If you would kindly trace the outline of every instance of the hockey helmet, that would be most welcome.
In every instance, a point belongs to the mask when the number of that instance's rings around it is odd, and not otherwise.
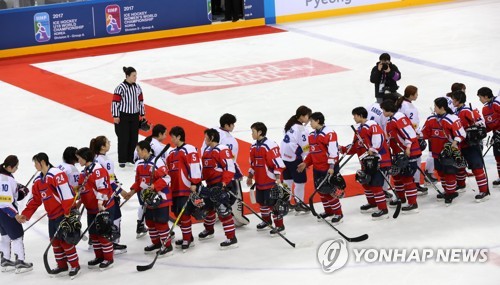
[[[372,175],[376,173],[378,171],[379,167],[379,157],[374,155],[366,155],[361,161],[362,163],[364,172],[370,175]]]
[[[364,171],[362,170],[357,170],[356,175],[355,173],[355,178],[359,183],[364,185],[369,184],[371,180],[371,176]]]
[[[139,129],[146,132],[150,130],[151,129],[151,125],[147,120],[146,118],[142,118],[139,122]]]
[[[103,236],[106,237],[111,237],[113,229],[112,227],[113,225],[113,221],[111,216],[109,212],[107,211],[101,211],[96,215],[95,220],[96,230],[98,234]]]
[[[428,145],[425,139],[421,138],[418,138],[418,140],[419,146],[421,151],[424,151],[427,147]]]
[[[145,189],[147,190],[143,190],[141,194],[142,195],[142,199],[147,206],[151,208],[157,208],[161,203],[163,199],[162,198],[156,191],[149,189]]]

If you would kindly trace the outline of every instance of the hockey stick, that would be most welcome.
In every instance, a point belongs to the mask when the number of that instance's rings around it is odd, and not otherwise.
[[[317,189],[318,189],[327,181],[327,177],[329,180],[330,175],[327,175],[320,183],[313,193],[309,198],[309,207],[313,216],[318,217],[318,215],[313,206],[314,202],[313,200],[316,193],[317,193]],[[338,172],[349,162],[354,155],[355,154],[351,154],[343,164],[339,166],[339,168]],[[340,159],[338,163],[339,163],[348,155],[343,155],[341,159]],[[349,148],[346,153],[351,149],[354,143],[349,147]],[[305,205],[304,201],[303,204]]]
[[[492,148],[493,144],[489,145],[489,146],[486,151],[482,156],[484,158],[491,148]],[[487,140],[486,144],[487,146],[490,142],[491,136],[489,136]]]
[[[294,248],[296,247],[296,244],[292,242],[289,240],[274,227],[268,222],[265,220],[259,215],[247,204],[241,199],[239,198],[233,193],[229,191],[228,192],[228,193],[241,202],[243,206],[244,206],[248,209],[256,216],[262,221],[267,224],[267,226],[273,230],[282,238],[291,246]]]
[[[33,226],[48,214],[46,213],[44,214],[29,226],[25,229],[22,231],[25,232],[30,228]],[[29,187],[28,186],[38,173],[38,171],[36,171],[29,180],[26,184],[25,187]]]
[[[35,225],[35,224],[45,217],[47,214],[48,213],[45,213],[29,226],[25,229],[22,231],[25,232]]]
[[[365,240],[369,238],[368,234],[364,234],[360,236],[352,238],[346,236],[341,232],[333,225],[327,220],[324,218],[320,216],[318,217],[321,218],[323,220],[331,227],[336,231],[340,234],[339,235],[349,242],[360,242]],[[311,207],[307,206],[301,199],[294,194],[292,192],[289,188],[285,187],[283,187],[289,194],[295,197],[295,199],[296,199],[302,203],[312,212],[314,211]]]
[[[315,189],[315,190],[311,196],[309,198],[309,208],[311,211],[312,215],[319,218],[320,217],[315,210],[313,204],[314,206],[314,202],[313,200],[316,193],[318,193],[318,191],[317,189],[321,188],[321,186],[332,176],[328,174],[325,177]]]
[[[50,275],[51,270],[50,266],[48,262],[48,252],[50,248],[52,245],[53,240],[56,238],[61,226],[60,223],[59,224],[56,231],[54,235],[50,240],[49,244],[44,252],[43,257],[44,266],[48,274],[49,273]],[[78,199],[79,199],[79,190],[74,197],[73,202],[70,208],[74,208],[73,207]],[[87,182],[90,176],[90,174],[85,177],[81,187],[79,188],[84,187],[84,186]]]
[[[173,225],[170,229],[165,240],[165,243],[161,242],[161,248],[157,251],[155,256],[153,260],[150,264],[146,265],[137,265],[136,267],[137,271],[141,272],[144,271],[151,269],[155,264],[159,256],[161,251],[165,249],[165,244],[171,237],[173,231],[175,227],[178,223],[186,208],[190,200],[190,197],[188,197],[176,219]]]
[[[239,203],[239,202],[232,205],[231,207],[232,209],[235,204],[236,206],[236,211],[232,210],[232,214],[235,224],[236,227],[238,227],[246,225],[250,222],[248,218],[244,215],[242,207],[243,207],[241,203]],[[239,194],[243,200],[243,196],[241,184],[240,180],[234,180],[234,184],[237,189],[236,190]],[[235,212],[239,212],[236,214],[235,216]]]
[[[402,204],[400,199],[397,194],[396,190],[394,188],[391,184],[388,178],[386,177],[381,169],[378,169],[379,173],[383,176],[384,179],[388,184],[390,188],[393,192],[396,197],[397,200],[396,201],[397,204],[396,209],[393,215],[394,220],[395,219],[398,217],[401,210]],[[362,139],[361,137],[352,124],[351,127],[351,128],[355,134],[359,141],[366,150],[367,152],[369,149]]]
[[[50,275],[51,269],[48,260],[48,252],[51,246],[53,241],[57,236],[61,227],[60,222],[54,234],[54,235],[50,240],[49,244],[45,250],[43,256],[43,258],[44,266],[48,274],[49,273]],[[71,208],[73,207],[79,196],[79,194],[77,193],[74,198]],[[85,183],[88,178],[88,175],[84,180]]]
[[[420,166],[417,165],[417,168],[419,172],[423,175],[425,180],[430,184],[431,184],[434,189],[439,193],[437,194],[443,195],[443,193],[439,190],[435,184],[435,183],[432,182],[423,171]]]
[[[396,209],[393,215],[393,219],[397,219],[400,213],[402,205],[401,200],[398,196],[395,189],[394,189],[389,180],[379,168],[379,171],[387,183],[389,187],[396,197],[396,202],[397,204]]]
[[[27,187],[36,176],[38,173],[38,171],[36,171],[29,180],[26,184],[25,187]]]

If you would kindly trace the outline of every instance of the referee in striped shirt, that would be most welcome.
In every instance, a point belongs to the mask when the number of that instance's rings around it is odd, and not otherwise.
[[[119,166],[123,168],[127,162],[133,163],[134,151],[138,142],[139,126],[139,121],[144,117],[145,113],[142,90],[138,84],[136,84],[137,74],[136,70],[132,67],[123,67],[123,70],[126,76],[125,80],[117,86],[114,92],[111,108],[112,115],[114,119],[115,128],[115,132],[118,138],[118,158]]]

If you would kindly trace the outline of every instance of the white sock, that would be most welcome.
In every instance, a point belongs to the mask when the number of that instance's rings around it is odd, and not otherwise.
[[[17,258],[24,261],[25,259],[25,251],[22,237],[12,240],[12,250],[15,255],[17,255]]]
[[[434,167],[434,159],[430,153],[426,160],[426,171],[431,174],[433,173],[435,168]]]
[[[292,191],[293,193],[293,180],[289,179],[291,180],[284,180],[284,182]],[[290,201],[294,201],[292,200],[294,199],[292,195],[290,197]]]
[[[2,235],[0,241],[0,252],[2,252],[5,259],[9,259],[10,261],[11,253],[11,240],[9,236],[7,235]]]
[[[420,185],[420,180],[421,176],[419,175],[421,175],[420,170],[417,169],[417,170],[414,176],[414,180],[417,185]],[[421,158],[420,156],[417,160],[417,166],[421,168]]]
[[[115,219],[113,222],[113,224],[117,227],[119,234],[121,231],[121,218],[117,218],[119,219]],[[113,241],[115,243],[119,243],[120,239],[119,238]]]
[[[294,188],[295,194],[296,196],[303,201],[304,201],[305,183],[295,183],[295,190]]]
[[[142,221],[144,213],[143,207],[142,206],[138,208],[138,216],[137,220],[140,221]]]

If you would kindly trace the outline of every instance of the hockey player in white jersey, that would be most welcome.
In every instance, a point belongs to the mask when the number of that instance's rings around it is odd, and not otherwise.
[[[113,223],[117,232],[119,237],[121,235],[121,218],[122,216],[120,206],[120,194],[123,198],[127,197],[128,192],[122,189],[121,185],[118,181],[114,171],[114,163],[106,154],[110,148],[110,141],[104,136],[99,136],[91,140],[90,144],[90,148],[92,152],[96,155],[94,161],[99,164],[106,169],[109,175],[111,187],[115,193],[114,200],[115,200],[114,207]],[[112,241],[113,245],[114,253],[116,254],[127,253],[127,246],[125,245],[119,244],[120,238],[118,237]]]
[[[418,92],[418,88],[412,85],[408,85],[405,89],[403,97],[400,97],[396,102],[396,106],[398,110],[409,118],[416,133],[419,140],[420,147],[422,151],[426,148],[426,144],[422,138],[420,127],[419,111],[413,103],[413,101],[416,101],[419,95]],[[428,189],[420,185],[420,181],[421,175],[420,171],[416,171],[414,178],[418,193],[418,195],[427,195]],[[418,157],[417,164],[420,168],[421,164],[421,157]]]
[[[0,267],[2,272],[15,270],[17,274],[33,270],[33,264],[25,261],[25,252],[23,240],[24,233],[22,225],[16,221],[16,216],[19,216],[18,210],[17,201],[21,200],[28,195],[29,191],[25,186],[17,183],[12,175],[17,171],[19,163],[17,156],[13,155],[9,155],[0,166],[0,244],[0,256],[1,262]],[[15,260],[11,262],[11,248],[14,254]]]
[[[309,147],[308,136],[310,131],[306,130],[305,125],[309,122],[309,117],[312,113],[311,109],[305,106],[301,106],[297,108],[296,113],[287,122],[284,128],[285,134],[280,146],[281,156],[285,164],[286,168],[283,173],[283,177],[284,183],[288,185],[295,193],[295,194],[300,200],[304,201],[305,184],[307,181],[306,171],[298,172],[297,168],[309,151]],[[310,211],[308,207],[296,200],[294,204],[290,204],[290,209],[295,209],[297,213],[307,213]],[[292,195],[291,195],[290,199],[294,199]]]
[[[152,134],[145,139],[146,142],[147,140],[150,144],[152,151],[155,156],[161,152],[164,149],[165,145],[163,141],[167,136],[167,129],[164,125],[160,124],[156,124],[153,128],[152,130]],[[139,159],[136,149],[134,152],[134,161],[140,160]],[[167,153],[164,153],[161,157],[162,160],[165,164]]]
[[[241,180],[243,176],[241,171],[237,163],[237,159],[238,153],[239,148],[237,140],[233,137],[231,133],[234,129],[236,121],[236,118],[233,114],[225,113],[220,117],[219,121],[220,127],[214,128],[219,132],[220,138],[219,144],[223,145],[227,145],[232,152],[234,156],[233,160],[234,160],[236,171],[234,177],[234,184],[237,189],[236,193],[239,199],[243,199],[243,195],[241,185]],[[240,200],[236,200],[236,202],[232,206],[232,213],[234,218],[235,226],[239,227],[248,224],[249,220],[243,214],[243,206]],[[201,150],[203,150],[207,147],[204,141]]]
[[[80,176],[80,172],[75,165],[78,161],[76,154],[77,148],[72,146],[69,146],[64,150],[63,155],[63,162],[57,167],[60,169],[65,172],[68,177],[68,181],[69,185],[73,188],[78,186],[78,180]]]

